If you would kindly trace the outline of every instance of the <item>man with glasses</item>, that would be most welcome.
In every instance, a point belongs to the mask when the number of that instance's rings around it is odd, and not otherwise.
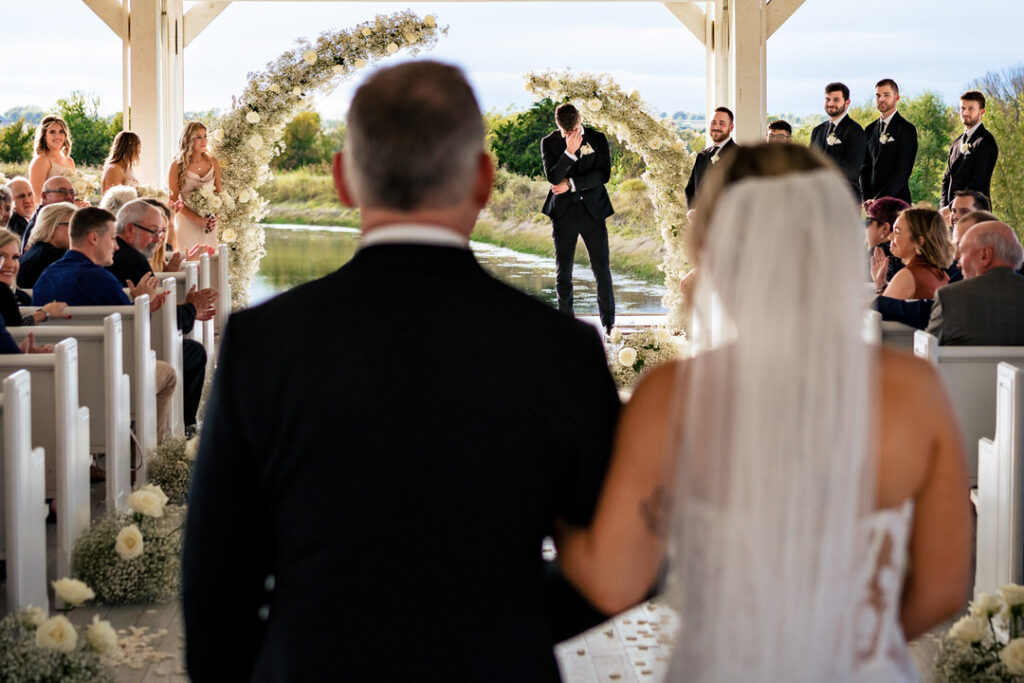
[[[768,143],[786,143],[791,142],[792,134],[792,126],[787,121],[779,119],[769,123],[766,141]]]
[[[147,278],[154,278],[149,260],[161,244],[167,229],[166,217],[160,209],[143,199],[136,199],[125,204],[118,212],[115,223],[118,249],[114,252],[113,261],[107,268],[123,286],[131,287]],[[202,344],[190,339],[184,339],[182,349],[184,420],[187,429],[194,427],[204,379],[207,357]],[[194,285],[187,294],[184,301],[177,306],[177,327],[184,334],[188,334],[192,329],[196,320],[205,321],[212,318],[216,311],[214,306],[219,293],[213,288],[198,290]]]
[[[25,234],[29,219],[33,217],[36,207],[36,198],[30,182],[26,178],[19,176],[9,181],[7,187],[11,192],[13,200],[13,212],[6,227],[20,236]]]
[[[77,195],[70,180],[63,176],[55,176],[45,181],[41,194],[40,205],[32,215],[22,235],[22,252],[27,249],[29,238],[34,227],[39,211],[45,206],[56,203],[63,202],[73,203],[79,208],[90,206],[89,201],[76,199]]]

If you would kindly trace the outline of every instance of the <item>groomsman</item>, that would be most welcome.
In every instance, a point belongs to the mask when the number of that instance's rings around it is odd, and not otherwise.
[[[685,194],[688,207],[692,209],[695,197],[705,174],[711,166],[718,162],[722,158],[722,154],[729,151],[736,143],[730,138],[734,127],[734,116],[731,110],[723,106],[717,107],[707,129],[713,144],[697,154],[688,182],[685,188]]]
[[[860,176],[866,152],[866,141],[864,131],[860,125],[846,115],[851,103],[849,89],[844,83],[834,82],[825,86],[825,111],[829,119],[813,129],[810,143],[812,147],[816,147],[838,165],[851,184],[855,196],[859,202],[861,197]]]
[[[894,80],[886,78],[876,83],[875,96],[876,106],[881,116],[865,129],[867,149],[860,177],[862,198],[866,200],[889,196],[898,198],[908,203],[912,203],[909,185],[909,179],[912,172],[918,147],[917,132],[915,126],[901,116],[897,110],[897,104],[900,98],[898,86]]]
[[[981,122],[985,111],[985,96],[980,92],[972,90],[964,93],[960,99],[960,117],[964,127],[964,133],[953,141],[949,152],[946,170],[942,182],[940,206],[947,207],[957,191],[968,189],[978,191],[991,198],[991,179],[998,155],[998,148],[994,138]]]
[[[767,143],[787,143],[791,142],[792,134],[792,126],[787,121],[779,119],[768,124],[768,128],[766,140]]]

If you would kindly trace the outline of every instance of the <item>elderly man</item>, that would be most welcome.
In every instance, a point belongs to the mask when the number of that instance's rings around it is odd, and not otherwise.
[[[71,306],[130,305],[134,298],[145,293],[150,296],[152,312],[161,307],[167,295],[157,293],[158,281],[150,274],[142,278],[138,284],[130,286],[131,298],[126,295],[117,279],[105,269],[113,263],[113,256],[118,247],[114,225],[115,217],[105,210],[92,207],[77,210],[70,222],[70,249],[63,257],[46,268],[37,280],[33,289],[33,302],[65,301]],[[167,430],[170,402],[177,381],[173,368],[165,362],[157,361],[156,373],[158,437],[161,441]]]
[[[467,239],[490,194],[494,170],[485,148],[480,108],[461,70],[434,62],[414,61],[378,70],[357,90],[348,112],[345,150],[334,159],[335,180],[341,200],[361,208],[361,249],[341,270],[231,317],[226,330],[190,494],[183,563],[183,598],[188,672],[193,681],[552,681],[560,678],[552,648],[552,613],[545,603],[541,542],[560,518],[588,523],[604,475],[619,404],[597,331],[491,278],[475,260]],[[224,614],[232,614],[232,628],[225,635]]]
[[[26,178],[19,176],[9,181],[7,186],[11,191],[13,198],[13,211],[6,228],[23,237],[29,221],[33,216],[36,209],[36,198],[30,182]]]
[[[1024,257],[1021,245],[1013,230],[1004,223],[989,221],[976,224],[965,232],[958,247],[965,280],[937,289],[927,331],[935,335],[942,345],[1024,345],[1024,277],[1013,272],[1021,267]]]
[[[165,214],[160,209],[143,199],[136,199],[123,205],[116,217],[117,248],[113,256],[113,263],[107,268],[123,286],[130,287],[152,273],[150,261],[167,229]],[[186,429],[195,430],[196,416],[201,396],[207,359],[205,350],[202,345],[192,339],[183,339],[182,350],[184,418]],[[186,295],[184,302],[177,306],[177,326],[185,334],[191,331],[196,320],[204,321],[212,318],[216,312],[214,305],[218,297],[218,292],[211,288],[198,290],[194,285]]]
[[[70,180],[63,176],[55,176],[46,180],[43,186],[39,206],[32,215],[22,236],[22,251],[24,252],[28,245],[29,238],[35,225],[40,209],[45,206],[60,202],[71,202],[80,208],[86,207],[90,205],[89,201],[76,199],[76,193]]]

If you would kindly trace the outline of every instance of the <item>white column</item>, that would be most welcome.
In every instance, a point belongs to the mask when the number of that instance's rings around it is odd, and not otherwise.
[[[164,50],[163,77],[164,89],[163,116],[165,135],[165,162],[161,167],[160,185],[166,184],[167,167],[177,151],[177,141],[184,122],[183,85],[183,65],[184,37],[183,4],[182,0],[164,0],[165,10],[162,17],[162,29]]]
[[[163,115],[165,96],[165,84],[163,63],[162,0],[131,0],[130,25],[130,40],[131,60],[130,87],[131,94],[130,121],[126,123],[126,127],[138,134],[142,143],[142,152],[138,169],[139,180],[148,184],[156,184],[166,173],[168,160],[167,153],[167,133]]]
[[[733,107],[731,81],[730,59],[732,0],[716,0],[707,3],[706,9],[707,35],[709,39],[706,43],[706,121],[710,122],[716,107],[721,106]],[[710,136],[706,140],[710,145]]]
[[[766,132],[766,0],[744,0],[734,5],[732,15],[732,31],[730,47],[730,59],[732,71],[730,100],[736,117],[735,139],[742,144],[764,141]]]

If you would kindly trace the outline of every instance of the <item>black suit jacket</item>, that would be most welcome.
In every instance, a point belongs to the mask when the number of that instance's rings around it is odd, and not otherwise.
[[[183,564],[183,597],[189,673],[194,681],[542,681],[558,679],[542,585],[541,542],[559,516],[579,525],[589,523],[607,464],[619,403],[595,330],[491,278],[466,249],[418,245],[367,246],[336,273],[298,287],[258,307],[232,314],[225,333],[190,494]],[[269,620],[257,619],[257,609],[269,605]],[[266,576],[274,575],[273,592],[265,591]]]
[[[847,114],[837,126],[835,132],[838,142],[833,145],[828,145],[827,140],[830,121],[827,120],[813,128],[810,145],[818,148],[837,165],[849,181],[856,197],[859,202],[861,198],[860,177],[866,153],[866,140],[864,129]]]
[[[68,250],[56,247],[46,242],[37,241],[24,254],[21,260],[17,280],[18,287],[29,289],[33,288],[40,275],[50,265],[63,257]]]
[[[541,148],[543,168],[547,182],[554,185],[567,178],[572,179],[576,189],[556,196],[550,189],[542,208],[544,214],[556,220],[566,212],[571,203],[581,201],[591,216],[597,220],[603,220],[614,213],[605,185],[610,179],[611,167],[609,146],[605,135],[597,131],[584,127],[583,141],[574,161],[565,154],[566,146],[565,140],[558,129],[541,139]],[[588,144],[593,153],[584,154],[583,150]]]
[[[1024,278],[1007,267],[992,269],[982,275],[937,288],[927,331],[937,336],[940,345],[1024,345]]]
[[[947,167],[942,182],[940,206],[948,206],[953,199],[956,191],[963,190],[973,190],[981,192],[991,199],[991,179],[998,156],[998,147],[993,135],[981,123],[970,139],[970,152],[966,155],[961,153],[962,134],[952,142],[948,156]]]
[[[15,212],[12,211],[8,222],[7,229],[16,234],[20,237],[24,235],[28,222],[25,218]]]
[[[918,142],[916,127],[900,115],[898,111],[893,116],[886,130],[887,142],[883,144],[880,139],[881,125],[881,118],[877,119],[865,129],[867,149],[860,177],[863,200],[874,199],[887,196],[899,198],[912,204],[909,181],[917,154]]]
[[[688,208],[693,208],[694,200],[704,177],[705,173],[711,168],[712,164],[711,160],[714,155],[716,147],[713,145],[697,153],[694,163],[688,182],[685,188],[685,194]],[[720,152],[718,153],[720,157],[728,152],[730,152],[738,145],[730,138],[723,144]]]
[[[112,273],[124,287],[128,286],[126,281],[131,280],[133,284],[138,284],[142,277],[152,272],[152,266],[144,255],[118,236],[116,240],[119,248],[114,252],[113,265],[107,267],[108,271]],[[177,328],[185,334],[192,331],[196,318],[196,310],[193,304],[182,302],[177,305],[176,316]]]

